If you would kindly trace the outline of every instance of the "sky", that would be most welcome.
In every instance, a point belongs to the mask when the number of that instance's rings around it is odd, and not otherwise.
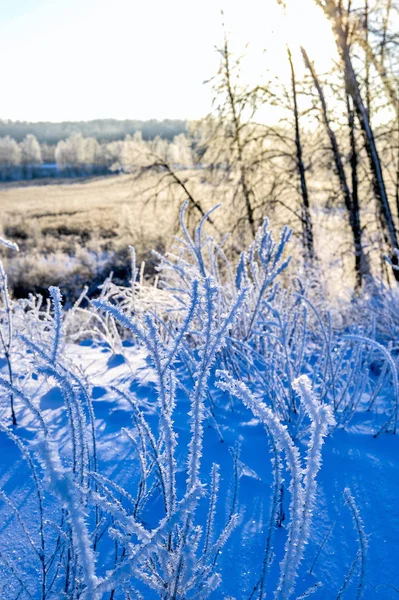
[[[332,35],[324,17],[311,0],[293,0],[289,18],[283,16],[275,0],[78,0],[0,0],[0,44],[2,91],[0,98],[0,119],[40,121],[86,120],[100,118],[134,119],[199,118],[211,111],[212,85],[202,83],[214,76],[219,64],[219,58],[214,46],[220,46],[223,36],[223,20],[232,42],[232,49],[241,54],[248,42],[247,57],[243,64],[243,76],[248,82],[259,83],[267,72],[287,78],[285,46],[288,37],[294,45],[305,42],[322,69],[327,70],[333,51]]]

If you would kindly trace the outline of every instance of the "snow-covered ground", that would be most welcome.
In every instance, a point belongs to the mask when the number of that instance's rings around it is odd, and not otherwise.
[[[343,491],[347,486],[351,489],[364,522],[368,545],[365,573],[365,598],[394,599],[398,592],[397,549],[399,524],[399,439],[396,435],[384,434],[374,438],[368,419],[369,413],[359,413],[346,430],[336,430],[326,439],[310,538],[297,587],[297,596],[319,581],[324,585],[313,597],[336,598],[358,550],[357,536],[349,508],[344,504]],[[234,477],[232,450],[240,445],[238,462],[239,480],[237,504],[240,522],[219,558],[217,569],[222,574],[222,584],[213,597],[249,598],[259,576],[263,556],[269,516],[272,479],[271,458],[267,436],[263,426],[250,412],[237,402],[232,405],[219,394],[215,416],[220,432],[210,422],[205,428],[201,475],[209,490],[209,475],[213,461],[221,466],[221,480],[215,531],[223,528],[233,501]],[[131,444],[123,431],[124,427],[134,434],[131,407],[110,388],[116,387],[135,397],[151,424],[156,404],[155,376],[142,349],[124,346],[123,355],[114,355],[106,343],[99,346],[87,343],[68,346],[67,354],[91,387],[96,424],[99,472],[129,490],[137,480],[138,467]],[[18,510],[34,542],[38,542],[38,526],[37,503],[29,470],[14,443],[2,432],[0,438],[2,453],[0,484]],[[37,561],[20,524],[7,503],[1,503],[0,555],[13,561],[28,590],[38,589],[34,581],[39,575]],[[44,418],[62,440],[69,440],[65,403],[59,390],[50,379],[34,396]],[[180,393],[177,400],[175,430],[178,436],[178,463],[177,492],[183,496],[185,483],[185,465],[189,435],[187,424],[190,405],[188,397]],[[31,417],[17,402],[18,426],[12,431],[26,442],[34,441],[36,427]],[[275,534],[275,556],[269,577],[270,591],[274,589],[287,532],[285,520]],[[145,526],[155,527],[162,511],[156,493],[146,509]],[[10,567],[2,563],[3,598],[14,598],[7,585],[11,575]],[[355,575],[345,594],[348,599],[356,597],[357,579]],[[113,544],[108,540],[100,550],[113,556]],[[156,593],[140,585],[144,598],[158,597]],[[283,497],[283,513],[288,513],[289,493]],[[206,506],[201,506],[201,518],[206,518]],[[7,421],[3,405],[3,422]]]
[[[193,239],[184,229],[183,254],[163,260],[162,291],[143,287],[118,288],[107,282],[98,300],[63,312],[59,290],[51,288],[51,303],[45,311],[35,299],[15,304],[1,314],[3,356],[0,363],[0,597],[6,599],[185,599],[220,598],[242,600],[269,598],[340,598],[395,599],[399,592],[396,551],[399,535],[398,377],[395,316],[380,301],[378,322],[368,322],[365,298],[351,324],[347,316],[339,327],[303,289],[279,289],[274,283],[289,264],[283,257],[290,236],[287,229],[276,244],[265,224],[250,251],[242,256],[236,271],[222,283],[212,239],[202,237],[201,226]],[[10,423],[12,401],[17,424]],[[132,253],[132,280],[137,277]],[[3,286],[3,304],[10,302]]]

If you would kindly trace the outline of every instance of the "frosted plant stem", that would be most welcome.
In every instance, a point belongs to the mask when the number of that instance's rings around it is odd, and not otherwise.
[[[218,386],[224,390],[229,391],[241,399],[246,406],[265,424],[275,440],[276,446],[284,451],[288,467],[291,474],[291,480],[289,489],[291,494],[290,515],[290,521],[284,557],[280,567],[280,580],[275,595],[276,599],[286,600],[292,593],[299,563],[297,549],[300,542],[299,536],[303,514],[303,507],[304,491],[302,483],[302,469],[299,451],[292,441],[286,426],[281,424],[278,418],[265,404],[254,397],[243,383],[234,380],[226,373],[218,373],[223,377],[223,381],[218,382]]]
[[[383,345],[372,339],[357,335],[345,335],[344,339],[355,341],[372,345],[382,353],[386,359],[391,369],[394,391],[394,396],[395,402],[394,409],[388,420],[376,435],[378,435],[387,427],[391,420],[393,420],[393,433],[396,433],[398,417],[399,401],[399,379],[397,367],[390,354]]]
[[[321,552],[323,548],[335,525],[334,521],[330,526],[319,547],[317,551],[313,562],[311,567],[308,574],[312,574],[314,568]]]
[[[360,600],[364,593],[365,565],[368,546],[368,540],[364,528],[364,524],[354,498],[349,488],[345,488],[344,493],[345,501],[352,513],[352,517],[356,531],[357,531],[359,547],[358,556],[360,563],[360,569],[356,600]]]
[[[39,558],[40,558],[42,573],[42,600],[45,600],[46,594],[47,577],[46,558],[46,547],[44,525],[43,493],[42,487],[38,476],[36,468],[31,455],[29,451],[19,438],[15,435],[6,427],[0,423],[0,430],[8,436],[18,448],[30,469],[35,486],[38,501],[39,515],[40,547]]]
[[[217,494],[220,480],[219,467],[215,462],[212,466],[211,479],[211,486],[210,501],[206,529],[205,537],[205,541],[203,553],[206,554],[208,550],[213,534],[214,522],[216,511],[216,506]]]
[[[293,384],[295,389],[299,392],[301,401],[311,421],[311,433],[306,460],[306,468],[303,476],[302,465],[298,448],[294,444],[286,426],[282,425],[277,417],[264,403],[253,396],[244,383],[234,380],[227,372],[217,372],[223,379],[216,384],[222,389],[232,393],[242,400],[245,405],[265,424],[273,437],[277,448],[284,451],[288,467],[291,474],[291,480],[289,489],[291,493],[290,520],[284,556],[280,566],[280,579],[274,595],[276,600],[287,600],[293,593],[298,570],[310,532],[310,524],[316,489],[316,476],[321,464],[321,449],[328,427],[335,423],[332,413],[331,408],[318,402],[311,392],[309,379],[305,376],[298,378]]]
[[[6,342],[2,329],[0,327],[0,340],[4,350],[4,353],[7,365],[9,381],[11,386],[13,386],[13,372],[11,360],[11,350],[13,338],[13,325],[11,308],[7,282],[7,276],[4,270],[2,262],[0,260],[0,268],[1,290],[3,302],[7,317],[8,338]],[[17,427],[17,422],[14,404],[14,394],[11,388],[10,395],[10,404],[12,424]]]
[[[259,584],[259,600],[263,600],[264,596],[264,590],[267,579],[268,569],[270,565],[271,559],[273,533],[277,523],[279,507],[279,501],[281,497],[281,492],[283,483],[281,474],[282,472],[281,457],[276,444],[271,434],[269,433],[273,454],[272,462],[273,464],[273,479],[274,477],[273,491],[268,528],[261,574]]]
[[[304,475],[304,498],[303,517],[299,534],[302,542],[298,547],[299,556],[302,561],[304,546],[310,534],[310,524],[315,500],[316,488],[316,477],[321,466],[321,451],[325,437],[329,426],[333,427],[336,423],[330,406],[320,404],[313,395],[310,385],[310,380],[305,376],[301,376],[293,382],[293,387],[299,394],[306,411],[311,421],[311,432],[306,459],[306,467]]]

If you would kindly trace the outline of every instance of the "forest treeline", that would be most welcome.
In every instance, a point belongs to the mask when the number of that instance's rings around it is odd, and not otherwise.
[[[67,121],[58,123],[50,122],[37,122],[0,120],[0,137],[9,136],[20,143],[28,134],[34,135],[41,144],[56,145],[59,141],[64,140],[74,134],[80,134],[86,137],[92,137],[101,142],[109,142],[123,139],[127,135],[132,135],[138,131],[142,133],[143,139],[149,140],[159,136],[166,139],[171,140],[177,135],[186,131],[186,121],[176,119],[152,120],[135,120],[99,119],[79,122]]]
[[[146,144],[153,149],[180,144],[179,140],[187,132],[187,123],[183,120],[166,120],[160,121],[155,119],[146,121],[132,120],[99,119],[94,121],[53,123],[49,122],[34,123],[19,121],[0,120],[0,180],[4,181],[24,179],[64,176],[74,177],[130,170],[131,160],[128,156],[133,144],[140,142],[143,149]]]
[[[137,131],[134,135],[128,135],[122,140],[110,142],[99,142],[95,137],[85,137],[80,133],[75,133],[53,146],[46,144],[40,144],[34,135],[29,134],[19,143],[9,136],[0,138],[0,180],[30,179],[40,177],[54,177],[61,176],[74,177],[110,173],[130,173],[145,166],[152,166],[154,157],[178,168],[193,166],[197,161],[192,140],[183,133],[178,134],[170,141],[159,136],[147,141],[143,138],[141,131]]]

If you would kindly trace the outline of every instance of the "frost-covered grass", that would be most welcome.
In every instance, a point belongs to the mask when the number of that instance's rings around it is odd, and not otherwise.
[[[131,286],[122,288],[107,279],[94,302],[83,295],[73,307],[64,311],[59,290],[52,286],[47,306],[37,297],[14,303],[8,295],[6,274],[1,273],[3,304],[1,316],[2,348],[0,438],[3,459],[0,475],[0,561],[2,598],[200,599],[209,597],[230,599],[295,598],[393,598],[397,587],[394,545],[398,535],[398,463],[397,459],[398,381],[395,328],[385,326],[396,319],[381,302],[381,320],[366,296],[340,314],[328,310],[322,295],[295,280],[288,280],[290,232],[286,227],[276,240],[266,221],[252,244],[233,269],[220,244],[206,234],[206,217],[190,236],[182,208],[180,235],[171,254],[159,257],[159,279],[156,287],[143,284],[133,249],[130,255]]]

